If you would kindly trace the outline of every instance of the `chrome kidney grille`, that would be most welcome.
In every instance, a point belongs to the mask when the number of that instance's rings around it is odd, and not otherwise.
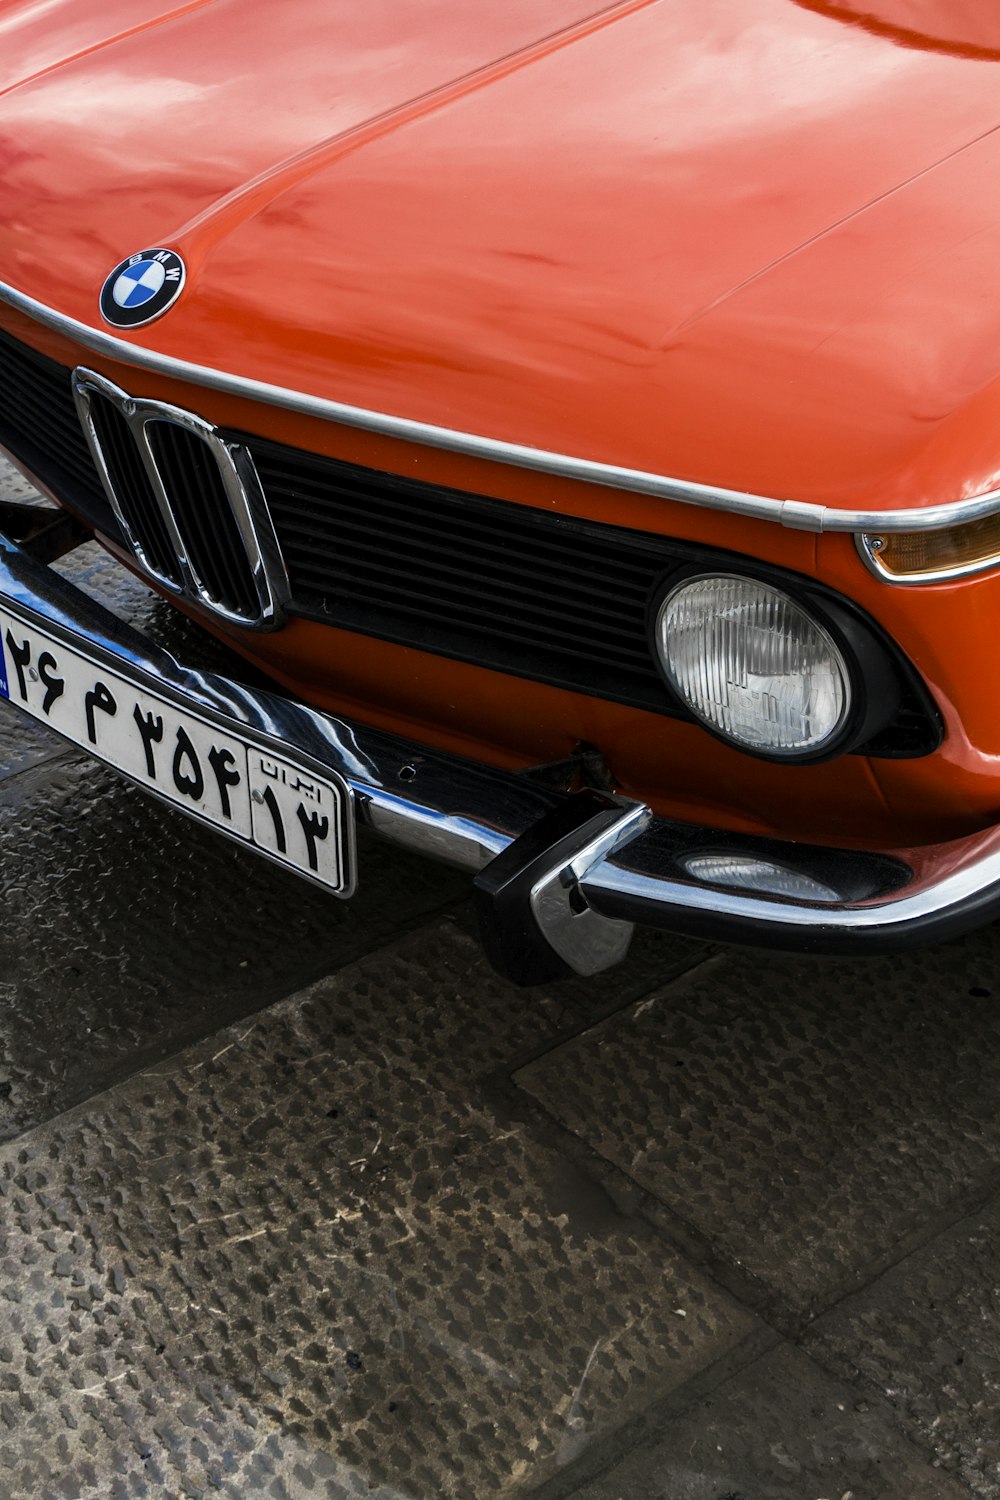
[[[212,425],[187,411],[159,402],[132,398],[102,376],[82,368],[73,372],[72,385],[78,413],[102,482],[125,537],[143,569],[161,585],[227,621],[258,629],[274,629],[283,623],[289,592],[288,578],[252,458],[243,445],[224,439]]]

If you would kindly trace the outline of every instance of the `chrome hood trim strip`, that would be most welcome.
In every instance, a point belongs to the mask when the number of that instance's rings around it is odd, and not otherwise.
[[[435,448],[573,480],[771,522],[806,532],[905,532],[929,530],[971,522],[1000,512],[1000,489],[948,504],[891,511],[864,511],[758,496],[534,448],[366,409],[198,365],[133,344],[79,322],[0,281],[0,302],[94,353],[171,378],[300,414]]]

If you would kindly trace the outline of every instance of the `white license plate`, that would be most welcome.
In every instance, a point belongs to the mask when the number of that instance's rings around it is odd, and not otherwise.
[[[0,695],[163,799],[338,894],[350,894],[354,883],[349,832],[352,799],[348,785],[329,773],[319,777],[289,755],[262,748],[230,728],[221,729],[208,717],[177,704],[30,625],[0,608]]]

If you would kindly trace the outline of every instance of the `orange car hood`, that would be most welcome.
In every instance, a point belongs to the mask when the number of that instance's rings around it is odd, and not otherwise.
[[[593,13],[585,0],[511,0],[473,7],[456,0],[293,0],[249,8],[239,0],[197,0],[170,10],[132,0],[23,2],[0,17],[0,280],[95,328],[101,283],[118,260],[149,245],[176,248],[189,265],[184,294],[160,321],[121,337],[180,358],[380,411],[574,455],[785,498],[885,508],[950,501],[1000,484],[1000,317],[995,289],[1000,258],[1000,30],[959,0],[630,0]]]

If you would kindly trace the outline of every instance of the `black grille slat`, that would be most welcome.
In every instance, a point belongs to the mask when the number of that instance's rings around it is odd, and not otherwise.
[[[177,586],[181,583],[180,573],[170,537],[134,436],[122,414],[106,397],[90,392],[91,418],[118,503],[131,531],[153,569]]]
[[[246,549],[217,464],[204,441],[195,433],[166,420],[147,423],[146,435],[168,494],[174,518],[187,546],[189,562],[209,596],[230,611],[254,620],[259,615],[260,605]]]
[[[249,447],[270,499],[304,510],[310,503],[322,505],[325,514],[335,515],[337,499],[347,503],[358,521],[377,510],[380,516],[395,513],[443,539],[449,527],[476,528],[502,551],[509,551],[520,539],[552,552],[565,563],[565,548],[600,559],[602,564],[643,569],[650,557],[678,556],[682,546],[671,539],[628,530],[601,522],[589,522],[523,505],[359,469],[335,459],[327,459],[244,435],[239,439]]]
[[[449,526],[450,551],[443,551],[440,540],[424,526],[391,518],[396,537],[406,542],[411,555],[425,557],[441,573],[454,572],[468,578],[471,565],[477,565],[484,571],[509,559],[513,549],[509,546],[492,546],[475,538],[470,541]],[[605,609],[603,595],[612,584],[617,597],[630,597],[637,602],[645,601],[648,591],[648,570],[633,570],[630,575],[624,571],[600,567],[596,558],[577,557],[573,576],[562,579],[562,586],[601,611]],[[285,512],[283,525],[289,534],[318,541],[325,538],[339,549],[355,545],[364,550],[372,545],[370,527],[349,513],[338,509],[332,517],[300,512],[298,506],[294,513],[290,509]],[[531,545],[536,562],[558,567],[564,560],[557,549],[545,549]],[[600,584],[602,591],[595,596],[594,583]]]
[[[593,656],[593,634],[582,614],[564,625],[557,625],[539,609],[531,615],[525,613],[513,618],[488,602],[478,609],[471,599],[452,599],[442,593],[436,595],[440,610],[447,610],[450,619],[463,629],[484,632],[500,629],[505,636],[521,638],[539,648],[539,629],[546,630],[553,643],[564,641],[569,649],[578,650],[588,658]],[[420,599],[414,597],[412,589],[380,583],[379,575],[373,571],[366,574],[356,569],[345,570],[333,575],[313,574],[313,587],[327,586],[340,590],[363,588],[365,600],[370,607],[401,608],[411,615],[420,613],[426,608]],[[644,664],[649,659],[641,638],[641,617],[631,635],[632,646],[627,631],[616,632],[622,643],[617,646],[608,633],[600,639],[605,654],[613,654]],[[303,570],[303,579],[308,581],[308,574]]]
[[[419,561],[421,583],[426,588],[434,587],[437,598],[449,598],[458,609],[465,600],[484,619],[496,605],[498,619],[506,619],[511,608],[516,606],[523,619],[536,618],[543,620],[551,618],[530,580],[504,580],[503,588],[492,586],[472,568],[472,559],[466,559],[467,566],[448,567],[427,560],[424,549],[413,548],[410,555],[415,565]],[[411,592],[414,569],[386,559],[384,544],[374,540],[360,541],[343,533],[311,537],[302,527],[286,523],[285,539],[294,536],[313,551],[320,550],[325,540],[330,544],[330,560],[317,566],[303,559],[299,561],[299,575],[321,587],[324,579],[365,578],[368,588],[387,593],[400,592],[393,585],[394,578],[404,580],[403,594]],[[601,620],[604,634],[635,642],[638,634],[641,640],[648,591],[615,609],[590,597],[574,582],[565,587],[565,600],[590,621]]]
[[[459,659],[544,680],[539,673],[518,669],[518,664],[540,660],[539,637],[535,630],[519,628],[507,622],[501,633],[499,620],[471,615],[463,622],[449,618],[449,625],[461,628],[462,654],[452,653]],[[427,650],[426,612],[419,603],[410,605],[404,600],[379,599],[353,614],[352,628],[366,634],[382,636],[381,624],[391,608],[393,615],[412,622],[407,643]],[[587,633],[582,629],[576,638],[568,635],[556,642],[563,666],[573,661],[585,681],[592,682],[594,677],[594,652]],[[643,652],[620,653],[609,647],[602,651],[601,666],[615,671],[617,681],[621,673],[630,674],[630,680],[647,676],[647,660]],[[552,656],[552,646],[547,642],[546,660]],[[609,692],[603,696],[617,696]]]
[[[187,558],[213,597],[231,607],[228,588],[219,584],[219,574],[225,572],[225,555],[210,563],[207,556],[211,543],[210,533],[205,529],[200,507],[189,503],[190,494],[195,485],[173,442],[177,429],[158,424],[147,429],[150,444],[159,473],[169,499],[174,518],[184,537]]]
[[[529,544],[537,558],[547,557],[556,567],[565,567],[565,551],[560,525],[565,518],[546,515],[547,527],[521,523],[518,516],[504,516],[503,528],[499,532],[494,516],[485,523],[455,507],[448,515],[448,534],[474,554],[488,561],[490,556],[509,556],[518,545]],[[332,484],[327,498],[320,493],[303,494],[303,488],[281,482],[265,464],[268,496],[272,506],[283,506],[289,526],[295,519],[310,527],[325,527],[339,535],[348,530],[366,530],[365,507],[371,497],[360,488],[357,494],[342,486]],[[588,572],[601,579],[615,578],[616,587],[630,588],[644,595],[648,587],[648,568],[645,554],[637,561],[611,555],[601,542],[575,536],[574,558],[577,566],[589,564]],[[391,494],[377,497],[380,518],[441,552],[441,526],[432,508],[395,499]],[[524,512],[522,507],[507,506],[508,510]]]
[[[508,643],[521,642],[533,656],[539,654],[541,641],[546,649],[563,651],[582,661],[592,662],[594,658],[594,632],[583,616],[558,625],[538,611],[533,615],[522,613],[513,618],[500,608],[476,607],[472,600],[455,602],[442,593],[437,595],[439,614],[446,612],[450,627],[466,641],[472,636],[493,636]],[[335,580],[325,578],[318,580],[321,587],[365,589],[364,608],[371,618],[397,611],[416,621],[426,614],[426,606],[403,587],[392,589],[384,585],[374,573],[365,574],[354,570],[342,574]],[[609,632],[601,637],[601,659],[607,664],[629,665],[634,669],[647,670],[649,657],[643,641],[641,616],[632,632],[633,645],[629,646],[627,633],[623,630],[612,637]]]

